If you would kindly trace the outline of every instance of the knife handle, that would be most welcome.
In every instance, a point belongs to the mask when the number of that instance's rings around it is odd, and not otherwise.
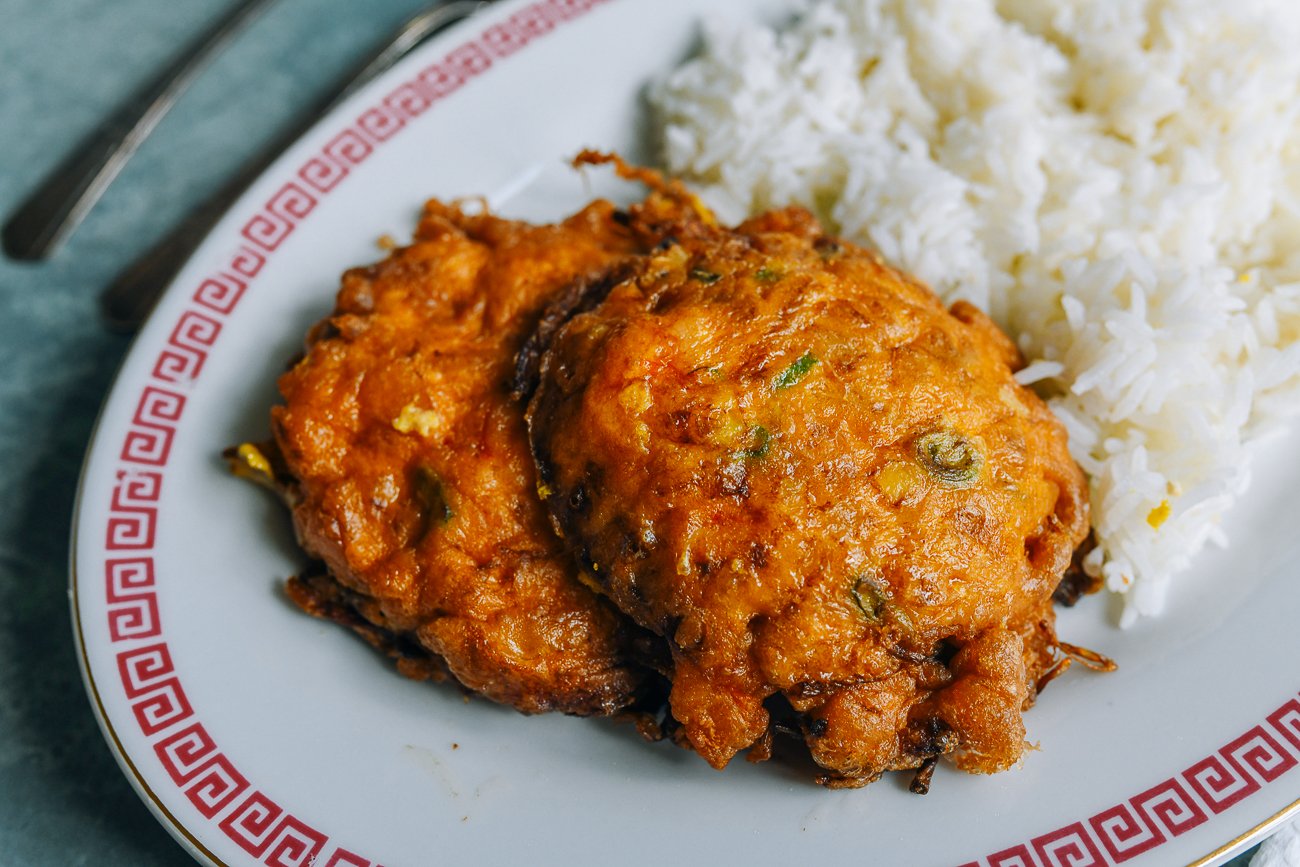
[[[155,305],[158,299],[220,218],[287,148],[298,140],[324,115],[427,38],[468,16],[486,4],[480,0],[457,0],[438,4],[411,18],[366,61],[339,82],[324,102],[302,116],[300,120],[251,160],[213,196],[189,214],[177,227],[120,273],[101,295],[101,312],[106,325],[114,331],[129,333],[137,329]]]
[[[209,62],[269,4],[271,0],[244,0],[185,49],[168,68],[95,130],[59,164],[10,216],[2,229],[3,250],[9,257],[21,260],[41,260],[52,254],[83,220],[135,151]]]

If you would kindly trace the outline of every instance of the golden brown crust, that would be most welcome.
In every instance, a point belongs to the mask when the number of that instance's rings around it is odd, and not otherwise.
[[[624,613],[669,640],[673,654],[672,712],[689,744],[716,767],[765,737],[771,725],[765,699],[783,694],[798,713],[809,748],[833,785],[860,785],[888,769],[932,767],[934,756],[951,752],[966,770],[995,771],[1016,763],[1024,747],[1022,709],[1034,700],[1034,683],[1055,656],[1050,597],[1087,527],[1088,507],[1082,474],[1068,455],[1064,430],[1038,398],[1014,382],[1015,346],[975,309],[959,304],[950,315],[926,288],[886,267],[877,256],[824,236],[806,211],[791,208],[752,219],[733,231],[686,219],[670,243],[639,261],[598,306],[571,318],[542,357],[540,384],[528,411],[530,438],[551,515],[594,581]]]
[[[611,268],[638,246],[608,203],[598,201],[558,226],[530,226],[430,201],[413,242],[374,266],[345,273],[334,313],[312,332],[305,357],[279,380],[285,403],[272,412],[275,440],[291,481],[292,514],[302,544],[334,577],[291,583],[290,594],[309,611],[343,620],[388,651],[396,640],[439,661],[466,687],[526,712],[612,713],[629,704],[644,676],[628,659],[631,630],[614,610],[579,582],[537,499],[521,409],[509,396],[515,353],[551,296],[566,284]]]
[[[286,595],[305,612],[322,619],[330,620],[348,628],[372,646],[392,659],[402,674],[413,679],[442,682],[450,675],[442,658],[422,647],[408,636],[402,636],[381,628],[361,614],[367,607],[367,600],[346,590],[328,574],[308,573],[290,578],[285,585]]]
[[[876,256],[828,237],[801,208],[773,211],[726,231],[681,185],[590,152],[578,162],[609,162],[653,188],[648,200],[625,212],[599,201],[557,226],[530,226],[430,201],[413,243],[371,267],[345,273],[335,312],[311,331],[305,356],[280,381],[285,404],[273,410],[274,444],[231,459],[282,492],[303,545],[328,570],[291,580],[286,591],[304,610],[350,627],[413,677],[445,679],[527,712],[627,713],[647,737],[668,736],[721,768],[741,749],[758,761],[773,755],[773,732],[801,734],[829,787],[861,786],[890,769],[919,769],[912,790],[924,792],[939,756],[975,773],[1002,770],[1018,761],[1026,745],[1022,712],[1071,660],[1104,664],[1056,639],[1050,598],[1087,528],[1086,489],[1057,422],[1010,374],[1023,363],[1014,345],[979,310],[959,302],[946,312],[926,287],[890,269]],[[670,716],[653,718],[667,677],[671,677]],[[526,428],[519,403],[532,395]]]

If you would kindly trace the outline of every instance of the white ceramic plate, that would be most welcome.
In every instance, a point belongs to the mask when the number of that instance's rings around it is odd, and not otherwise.
[[[82,483],[72,567],[73,616],[91,702],[127,776],[167,828],[200,860],[217,864],[662,863],[850,863],[1019,865],[1166,864],[1220,859],[1300,806],[1300,640],[1295,489],[1300,480],[1295,438],[1261,451],[1257,484],[1229,524],[1232,548],[1206,555],[1163,619],[1123,632],[1109,625],[1104,599],[1089,599],[1060,619],[1063,637],[1114,656],[1122,668],[1106,677],[1073,671],[1052,686],[1027,720],[1037,750],[1009,774],[977,778],[942,768],[928,797],[909,795],[902,774],[856,791],[825,791],[785,767],[737,762],[720,774],[684,750],[641,742],[628,726],[556,716],[527,718],[445,687],[410,682],[344,630],[298,613],[278,588],[300,563],[284,515],[262,492],[229,476],[218,456],[225,445],[264,435],[277,374],[310,324],[329,309],[341,270],[377,258],[376,238],[408,236],[424,198],[486,194],[506,214],[551,220],[579,207],[596,190],[562,163],[585,145],[646,157],[642,87],[687,56],[696,30],[698,5],[690,0],[516,0],[494,6],[428,45],[323,122],[269,171],[208,239],[139,336],[103,413]],[[771,14],[768,0],[715,0],[709,8],[747,17]]]

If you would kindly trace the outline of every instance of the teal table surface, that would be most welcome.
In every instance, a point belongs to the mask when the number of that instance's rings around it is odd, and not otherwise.
[[[266,144],[278,136],[392,30],[432,0],[277,0],[200,77],[142,147],[69,243],[47,262],[22,263],[0,258],[0,543],[0,865],[144,867],[193,863],[150,814],[123,777],[97,728],[78,673],[68,610],[67,555],[77,478],[99,406],[130,340],[108,332],[98,320],[98,293],[115,275]],[[174,54],[235,4],[230,0],[0,0],[0,215],[10,212],[55,164],[120,103],[168,64]]]
[[[183,865],[192,862],[149,813],[123,777],[101,736],[84,692],[75,657],[66,592],[68,543],[78,474],[100,404],[130,339],[107,331],[98,318],[97,295],[113,277],[264,145],[283,131],[380,40],[430,0],[277,0],[203,74],[145,143],[69,243],[45,263],[22,263],[0,258],[0,541],[0,865],[117,866]],[[0,0],[0,214],[8,214],[59,160],[119,104],[234,3],[229,0]]]

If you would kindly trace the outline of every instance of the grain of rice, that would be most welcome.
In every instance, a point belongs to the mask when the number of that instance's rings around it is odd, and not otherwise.
[[[779,30],[750,22],[706,21],[703,52],[654,87],[666,163],[701,187],[704,199],[728,219],[795,201],[809,206],[829,225],[921,277],[948,301],[964,298],[986,309],[1016,340],[1031,364],[1019,375],[1046,397],[1069,431],[1074,455],[1089,475],[1099,549],[1086,561],[1113,591],[1125,594],[1124,623],[1161,612],[1169,584],[1207,542],[1224,543],[1219,519],[1249,484],[1249,443],[1281,428],[1300,406],[1300,51],[1300,5],[1286,0],[824,0],[791,4],[798,17]]]

